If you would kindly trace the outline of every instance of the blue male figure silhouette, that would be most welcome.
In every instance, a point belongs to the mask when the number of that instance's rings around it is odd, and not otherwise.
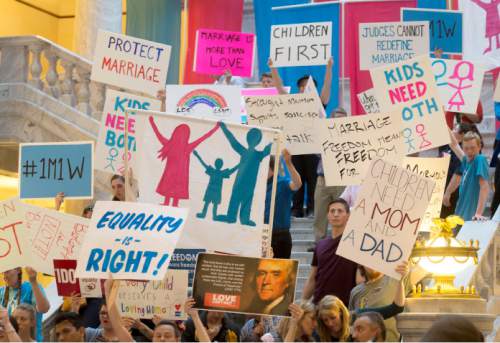
[[[204,161],[196,150],[192,152],[205,169],[205,173],[209,176],[209,182],[207,186],[203,200],[204,202],[204,206],[202,211],[196,215],[199,218],[206,218],[208,207],[212,203],[212,216],[214,221],[216,221],[218,217],[217,212],[218,205],[220,204],[223,184],[224,179],[228,178],[238,169],[238,165],[230,169],[226,169],[222,170],[223,160],[219,158],[215,159],[213,168]]]
[[[234,151],[240,155],[240,161],[238,165],[238,169],[232,191],[227,214],[226,216],[219,216],[218,221],[229,223],[236,223],[239,211],[239,220],[241,224],[249,226],[256,226],[255,222],[250,219],[251,209],[259,168],[262,161],[266,156],[270,154],[272,143],[270,143],[261,151],[256,150],[256,146],[262,141],[262,134],[261,130],[254,128],[249,130],[246,137],[248,148],[245,148],[234,136],[222,121],[220,127],[225,135]]]

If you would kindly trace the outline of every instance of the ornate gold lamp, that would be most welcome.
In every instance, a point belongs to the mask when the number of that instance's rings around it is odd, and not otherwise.
[[[445,219],[437,218],[433,219],[433,224],[431,228],[431,236],[429,240],[425,241],[417,241],[409,260],[414,264],[418,264],[422,268],[431,273],[434,281],[434,286],[428,288],[414,287],[411,297],[478,297],[474,288],[461,286],[458,290],[454,285],[454,281],[456,273],[473,264],[478,264],[478,257],[479,243],[477,240],[468,242],[460,241],[453,237],[453,229],[458,225],[464,225],[463,219],[455,215],[451,215]]]

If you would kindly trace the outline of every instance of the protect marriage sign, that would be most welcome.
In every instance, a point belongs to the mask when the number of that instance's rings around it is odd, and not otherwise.
[[[253,70],[255,43],[255,35],[250,33],[235,32],[229,31],[206,29],[198,29],[196,33],[196,47],[194,61],[194,71],[205,74],[216,75],[223,75],[228,69],[233,76],[251,77]]]
[[[21,143],[19,149],[19,177],[20,199],[41,198],[53,198],[59,192],[64,192],[66,198],[93,198],[93,142],[56,142],[52,143]]]
[[[154,95],[166,85],[166,80],[169,64],[171,47],[167,45],[103,30],[99,30],[96,42],[91,76],[91,80],[104,83],[115,86]]]
[[[432,59],[432,67],[435,77],[436,84],[441,102],[444,106],[446,111],[476,114],[478,104],[485,70],[480,66],[470,61],[461,60],[439,59]]]
[[[106,91],[106,96],[95,151],[95,169],[114,174],[124,174],[126,160],[128,160],[128,166],[135,170],[135,157],[137,149],[136,128],[136,122],[135,113],[131,111],[127,121],[127,129],[125,126],[125,109],[128,108],[146,110],[160,110],[161,106],[161,102],[151,98],[143,97],[132,94],[121,92],[108,88]],[[125,128],[128,132],[127,142],[128,148],[128,155],[125,154]]]
[[[363,23],[359,23],[359,44],[360,70],[367,70],[379,66],[397,63],[420,55],[429,54],[429,26],[426,21],[409,23],[397,22]]]
[[[282,259],[256,258],[228,255],[222,255],[202,253],[198,255],[193,288],[193,296],[196,302],[195,307],[201,309],[249,314],[259,314],[279,316],[289,316],[288,307],[294,300],[298,264],[298,260]]]
[[[402,121],[398,114],[372,114],[324,120],[324,124],[318,128],[318,137],[321,149],[326,185],[330,186],[343,185],[360,185],[365,177],[366,171],[372,160],[382,158],[397,164],[404,157],[405,149],[401,128]]]
[[[337,250],[337,254],[360,264],[376,270],[396,279],[402,277],[394,270],[401,261],[407,261],[411,253],[424,214],[433,195],[435,185],[434,181],[411,172],[406,169],[379,159],[374,159],[368,168],[355,204]]]
[[[331,56],[332,44],[332,22],[311,22],[309,23],[275,25],[271,25],[270,53],[270,57],[273,61],[273,67],[303,66],[316,65],[326,65]]]
[[[110,271],[115,279],[156,280],[163,279],[178,240],[182,233],[187,216],[188,209],[133,202],[98,201],[94,208],[89,230],[84,241],[78,258],[77,277],[108,278]]]
[[[119,288],[116,299],[118,309],[123,316],[140,319],[150,319],[154,316],[159,316],[163,319],[174,320],[183,320],[188,319],[184,310],[184,304],[187,298],[188,280],[188,270],[172,270],[168,269],[166,274],[164,280],[152,281],[148,281],[126,280],[121,282]]]
[[[423,56],[399,63],[372,69],[370,71],[377,99],[382,113],[398,113],[403,122],[403,137],[406,148],[405,154],[409,154],[438,147],[449,143],[450,139],[448,130],[436,85],[429,57]]]

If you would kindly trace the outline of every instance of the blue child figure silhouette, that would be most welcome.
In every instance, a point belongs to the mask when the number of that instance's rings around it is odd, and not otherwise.
[[[223,160],[219,158],[215,159],[213,168],[204,161],[196,150],[192,152],[205,169],[205,173],[209,176],[209,180],[203,200],[204,202],[204,206],[202,212],[198,213],[196,216],[201,219],[206,217],[207,211],[210,204],[212,204],[212,216],[214,221],[218,219],[217,210],[218,206],[221,202],[221,197],[223,184],[223,180],[228,178],[238,169],[238,165],[230,169],[226,169],[222,170],[223,164]]]
[[[261,130],[254,128],[249,130],[246,137],[248,148],[246,148],[238,141],[227,127],[225,123],[221,122],[220,127],[225,135],[234,151],[240,155],[240,161],[238,165],[238,169],[232,191],[227,214],[226,216],[219,216],[216,220],[228,223],[235,223],[239,213],[239,220],[241,224],[249,226],[256,226],[255,222],[250,219],[251,209],[259,168],[262,160],[271,153],[272,142],[270,143],[261,151],[256,150],[256,148],[262,140],[262,134]]]

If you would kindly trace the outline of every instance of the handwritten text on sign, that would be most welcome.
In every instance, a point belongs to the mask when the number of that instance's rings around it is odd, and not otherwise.
[[[196,43],[195,64],[194,69],[196,72],[215,75],[222,75],[226,70],[230,70],[232,75],[244,77],[251,77],[253,69],[254,45],[255,34],[217,30],[198,29],[196,37]]]
[[[118,174],[124,174],[125,165],[125,109],[128,108],[148,110],[160,110],[160,101],[131,94],[116,91],[108,88],[106,92],[106,97],[99,132],[95,154],[95,168],[109,173]],[[136,150],[136,120],[134,112],[129,112],[128,125],[128,157],[129,165],[135,170],[133,163]]]
[[[25,266],[30,263],[30,254],[27,241],[25,225],[24,224],[24,208],[22,203],[16,199],[11,199],[0,202],[0,272],[2,272],[16,267]]]
[[[406,155],[448,144],[450,139],[442,108],[436,87],[429,57],[422,56],[397,64],[375,68],[370,71],[378,101],[382,112],[398,112],[403,121],[403,135],[406,148]]]
[[[432,223],[432,218],[440,218],[443,196],[445,189],[448,170],[450,159],[449,155],[445,154],[445,156],[441,158],[411,157],[406,157],[403,161],[403,167],[416,174],[435,181],[435,188],[420,227],[420,231],[430,231],[430,227]]]
[[[385,22],[383,23],[359,23],[359,30],[360,60],[360,70],[367,70],[377,66],[397,63],[421,55],[429,53],[429,27],[427,22],[414,22],[410,23],[392,22]]]
[[[321,106],[318,96],[312,93],[303,93],[301,94],[291,94],[271,96],[257,96],[245,97],[245,105],[247,112],[247,118],[250,125],[260,126],[282,130],[284,134],[285,145],[293,155],[318,153],[320,152],[316,136],[316,122],[321,116],[319,109]]]
[[[77,261],[75,260],[66,260],[60,259],[58,260],[54,259],[53,262],[54,271],[56,280],[57,290],[57,294],[60,296],[71,296],[74,294],[80,294],[80,286],[75,272]]]
[[[52,198],[59,192],[64,192],[67,198],[93,198],[93,142],[71,142],[69,143],[24,143],[20,144],[19,172],[20,180],[20,199],[35,198]]]
[[[165,86],[169,64],[171,46],[163,44],[107,31],[99,30],[96,43],[92,71],[91,76],[91,80],[150,94],[155,96],[159,89]]]
[[[113,277],[118,279],[159,280],[163,278],[178,240],[182,232],[187,214],[187,209],[139,203],[104,201],[98,201],[95,205],[89,231],[84,241],[78,261],[77,274],[80,277],[106,278],[109,272],[113,273]]]
[[[37,271],[52,275],[54,275],[53,264],[53,259],[76,259],[78,256],[90,223],[89,219],[36,206],[24,204],[25,210],[25,225],[30,248],[33,260],[32,265]]]
[[[432,59],[432,67],[441,102],[447,111],[476,114],[478,104],[485,70],[478,65],[469,61],[461,60],[437,59]]]
[[[396,279],[400,279],[400,275],[395,272],[395,267],[402,261],[407,261],[411,252],[424,213],[432,196],[434,187],[434,181],[424,178],[405,169],[378,159],[372,162],[368,169],[360,190],[357,200],[348,222],[338,249],[337,254],[360,264],[377,270]]]
[[[135,318],[144,318],[149,319],[156,315],[164,319],[177,320],[182,320],[187,319],[183,307],[187,297],[188,281],[188,271],[184,270],[168,270],[164,279],[160,281],[134,281],[128,280],[121,282],[116,300],[118,308],[123,316]]]
[[[332,22],[315,22],[311,23],[292,24],[282,25],[271,25],[270,57],[273,61],[274,67],[318,65],[326,65],[331,55],[332,43]]]
[[[372,88],[358,94],[357,95],[358,99],[362,106],[366,114],[380,113],[380,107],[378,102],[373,88]]]
[[[326,182],[327,186],[344,185],[356,185],[361,183],[365,176],[366,171],[372,160],[381,158],[397,163],[404,157],[404,144],[402,140],[401,125],[401,118],[396,114],[374,114],[324,120],[325,124],[318,129],[322,150],[322,158]]]

